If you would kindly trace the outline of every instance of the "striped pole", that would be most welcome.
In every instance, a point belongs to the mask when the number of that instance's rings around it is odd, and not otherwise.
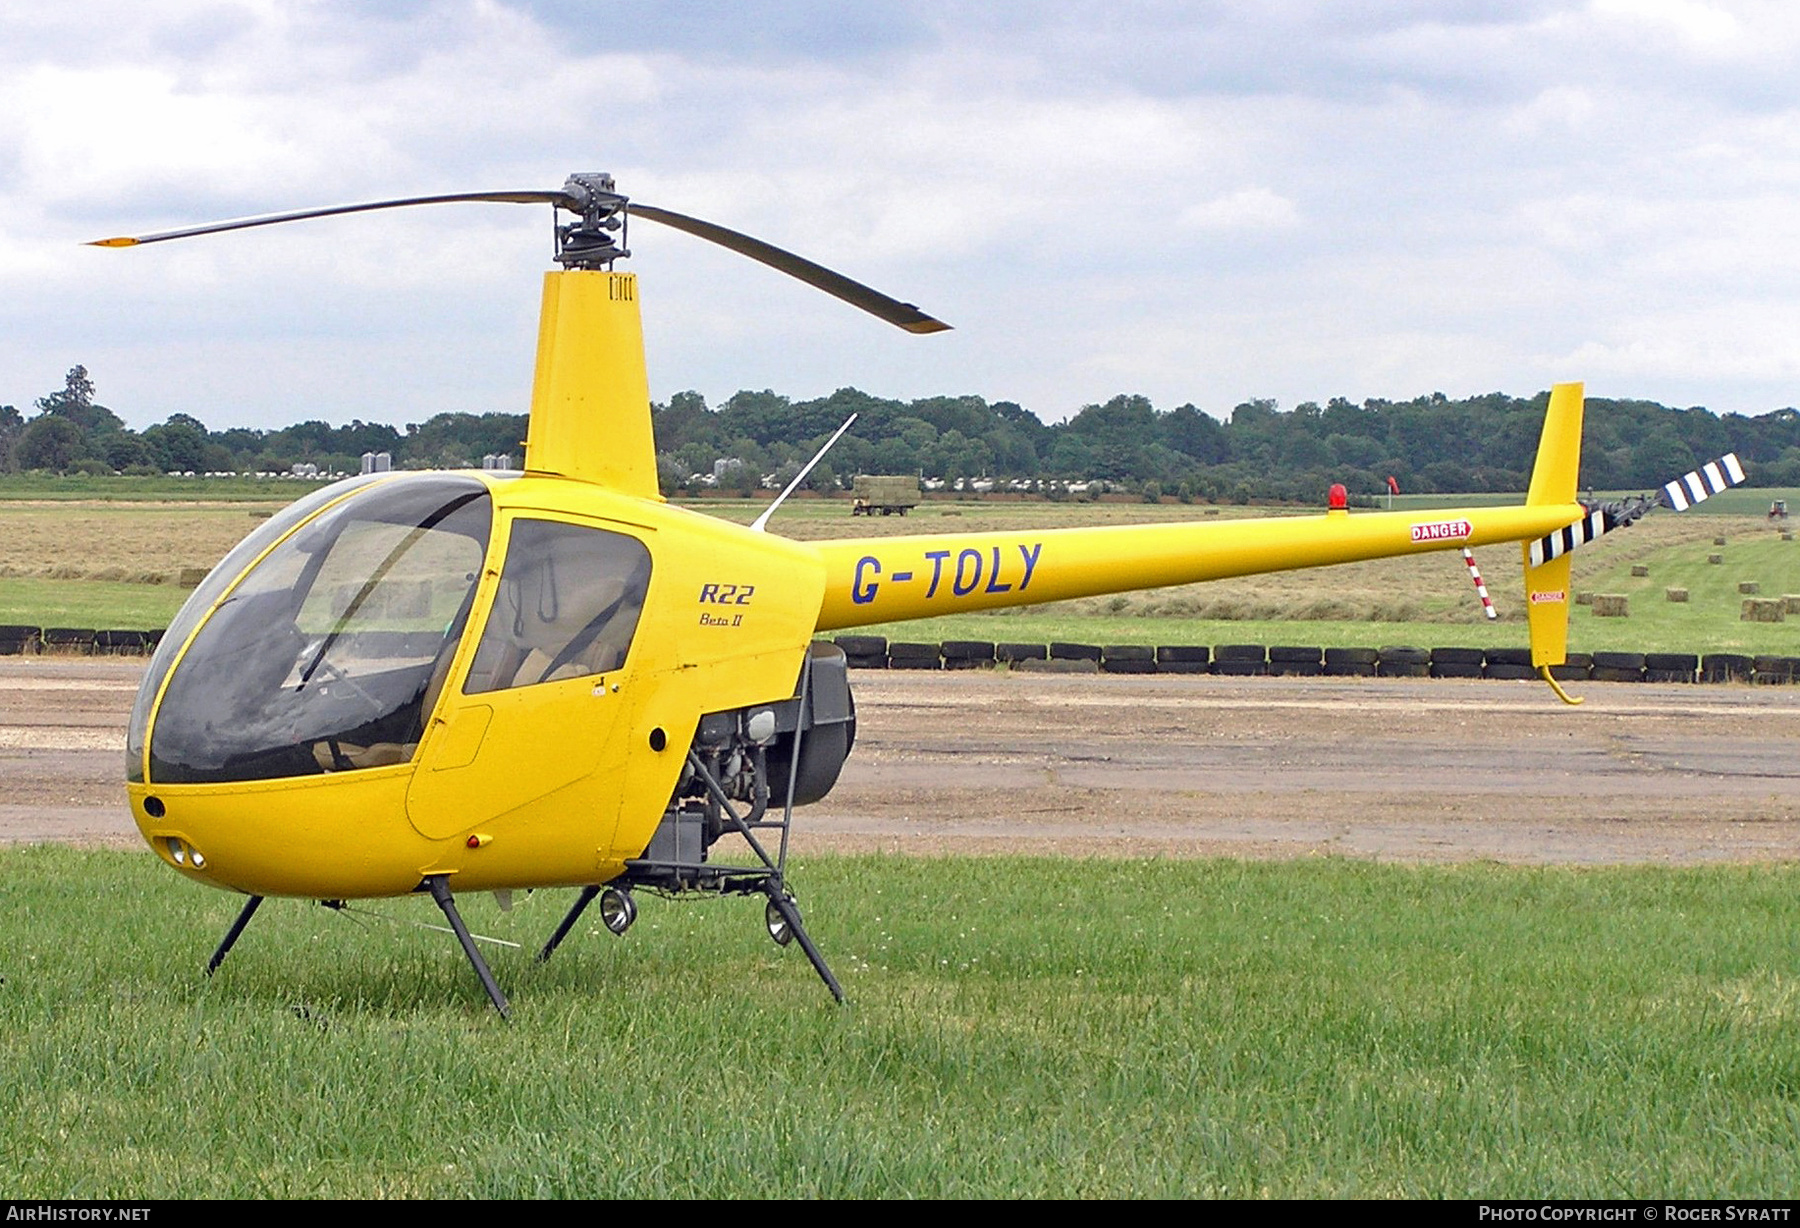
[[[1470,573],[1476,590],[1479,596],[1487,618],[1492,621],[1497,619],[1497,613],[1480,574],[1471,550],[1465,547],[1461,552]]]

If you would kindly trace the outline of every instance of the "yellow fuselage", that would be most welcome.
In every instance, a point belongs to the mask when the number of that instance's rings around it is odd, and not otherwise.
[[[472,608],[491,611],[504,564],[509,526],[520,517],[598,527],[641,540],[655,560],[639,630],[623,667],[604,674],[468,695],[463,689],[484,618],[472,617],[411,761],[390,766],[273,780],[198,784],[164,784],[147,768],[155,733],[129,789],[131,809],[145,838],[173,866],[202,881],[255,894],[343,898],[409,893],[428,874],[453,874],[458,890],[606,882],[646,846],[669,800],[700,714],[790,697],[821,599],[824,570],[815,549],[684,510],[557,477],[489,478],[495,525]],[[171,839],[203,853],[204,870],[174,861]]]
[[[475,475],[491,504],[491,524],[460,634],[447,635],[410,739],[382,766],[331,760],[341,749],[314,736],[320,771],[266,779],[187,782],[155,765],[157,716],[197,642],[194,678],[205,678],[205,626],[285,540],[300,554],[307,525],[381,485],[425,480],[399,473],[326,501],[256,548],[239,547],[176,620],[134,709],[128,792],[133,816],[147,841],[170,865],[203,883],[253,894],[335,899],[411,893],[427,876],[448,875],[456,891],[606,883],[646,848],[675,790],[700,716],[790,698],[811,638],[818,631],[1542,536],[1577,520],[1571,458],[1555,489],[1535,486],[1528,506],[1312,516],[1190,524],[796,542],[667,505],[657,495],[635,278],[606,271],[548,274],[524,476]],[[628,654],[602,672],[494,689],[470,681],[486,622],[519,605],[500,597],[513,525],[523,520],[594,529],[639,543],[650,560],[648,587]],[[1560,450],[1571,453],[1579,440],[1580,388],[1566,385],[1551,408]]]

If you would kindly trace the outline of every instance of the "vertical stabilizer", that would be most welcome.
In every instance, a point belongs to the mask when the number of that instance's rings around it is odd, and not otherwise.
[[[1570,504],[1572,522],[1582,512],[1575,498],[1578,485],[1584,394],[1582,383],[1556,385],[1552,390],[1527,497],[1527,506]],[[1526,598],[1533,666],[1561,665],[1566,657],[1570,592],[1570,557],[1565,554],[1533,567],[1529,542],[1521,545],[1525,574]]]
[[[573,270],[546,273],[525,460],[526,470],[586,480],[632,496],[656,499],[659,495],[640,317],[634,275],[604,271]]]
[[[1551,392],[1527,499],[1527,505],[1574,503],[1579,474],[1580,449],[1584,402],[1584,385],[1579,383],[1555,385]]]

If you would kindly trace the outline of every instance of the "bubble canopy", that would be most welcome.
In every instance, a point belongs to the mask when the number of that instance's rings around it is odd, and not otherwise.
[[[271,779],[408,762],[416,751],[425,721],[468,620],[491,530],[492,506],[486,485],[470,476],[430,474],[328,488],[290,509],[234,550],[177,616],[145,681],[128,735],[131,776],[141,778],[143,734],[161,677],[170,676],[149,732],[149,779],[157,783],[213,783]],[[199,631],[170,674],[170,662],[195,623]],[[264,554],[233,588],[231,582],[258,554]]]

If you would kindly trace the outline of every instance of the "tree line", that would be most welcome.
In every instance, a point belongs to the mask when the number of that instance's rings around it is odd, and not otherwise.
[[[1051,425],[1017,403],[957,395],[899,401],[849,388],[798,402],[771,391],[741,391],[715,407],[692,391],[653,406],[659,473],[666,494],[707,485],[746,490],[793,473],[853,411],[859,418],[810,478],[815,489],[841,488],[857,473],[915,474],[952,485],[976,479],[1042,485],[1053,494],[1078,481],[1211,500],[1316,499],[1325,485],[1342,481],[1354,495],[1378,495],[1392,477],[1404,492],[1437,493],[1522,490],[1527,484],[1548,392],[1522,399],[1498,393],[1453,400],[1438,392],[1406,401],[1329,399],[1283,410],[1272,400],[1247,400],[1221,420],[1189,404],[1162,411],[1141,395],[1119,395]],[[476,467],[490,453],[522,457],[526,415],[447,413],[401,427],[357,420],[339,427],[316,419],[269,431],[237,427],[214,432],[188,413],[136,432],[98,401],[86,368],[75,367],[61,389],[36,400],[32,417],[0,404],[0,470],[66,473],[288,472],[295,463],[315,463],[322,471],[356,472],[364,452],[389,452],[397,468]],[[1736,451],[1755,485],[1800,485],[1800,412],[1788,407],[1755,417],[1597,397],[1589,400],[1584,429],[1582,483],[1600,489],[1652,488],[1728,451]]]

